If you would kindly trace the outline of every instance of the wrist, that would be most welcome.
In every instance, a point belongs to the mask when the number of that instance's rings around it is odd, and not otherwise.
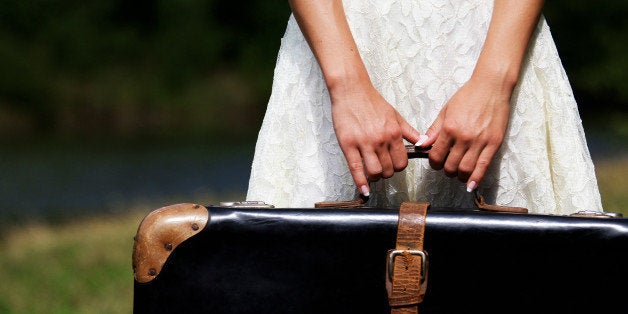
[[[489,83],[502,89],[511,92],[514,88],[518,81],[521,67],[520,62],[483,62],[479,59],[471,77],[485,82]]]
[[[333,99],[335,94],[336,95],[345,93],[354,92],[372,87],[370,79],[365,69],[361,70],[351,67],[350,68],[338,70],[325,74],[325,79],[328,90]]]

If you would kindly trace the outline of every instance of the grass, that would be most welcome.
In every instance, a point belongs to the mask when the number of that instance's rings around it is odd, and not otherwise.
[[[133,293],[133,279],[131,260],[133,237],[141,220],[149,211],[144,209],[113,216],[87,218],[59,224],[47,224],[43,223],[14,226],[12,230],[6,232],[0,243],[0,313],[132,313]],[[617,160],[605,160],[596,163],[597,175],[604,206],[606,211],[621,212],[628,218],[628,158]]]
[[[596,162],[596,173],[604,210],[608,212],[615,212],[622,213],[624,217],[628,217],[628,157],[623,157],[625,158],[606,160]]]
[[[133,285],[131,262],[133,237],[141,219],[147,213],[134,212],[114,217],[95,217],[58,225],[33,225],[16,228],[4,237],[0,248],[0,313],[132,313]]]

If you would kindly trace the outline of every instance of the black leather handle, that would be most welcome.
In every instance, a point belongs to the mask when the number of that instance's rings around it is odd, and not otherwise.
[[[419,147],[418,147],[414,145],[405,145],[406,150],[408,155],[408,158],[428,158],[429,151],[432,147],[433,146],[425,147],[427,148]]]

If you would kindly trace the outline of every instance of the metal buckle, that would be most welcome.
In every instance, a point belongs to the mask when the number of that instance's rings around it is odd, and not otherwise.
[[[428,265],[427,252],[418,250],[389,250],[388,255],[386,269],[386,280],[390,283],[392,283],[394,272],[394,261],[395,257],[401,255],[405,252],[407,252],[415,256],[420,256],[421,260],[420,285],[421,291],[425,291],[427,283],[427,271]]]

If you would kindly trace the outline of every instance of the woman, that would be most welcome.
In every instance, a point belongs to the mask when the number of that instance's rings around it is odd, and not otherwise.
[[[402,0],[396,1],[366,0],[290,0],[293,11],[279,52],[272,93],[256,147],[247,200],[262,200],[280,207],[310,207],[318,201],[353,199],[356,190],[370,197],[370,205],[394,206],[406,200],[430,201],[434,206],[472,207],[471,191],[479,188],[490,203],[526,207],[533,213],[566,214],[581,210],[602,210],[593,166],[587,147],[576,104],[546,23],[541,16],[543,1],[497,0],[493,1]],[[408,161],[403,141],[431,148],[428,161]]]

